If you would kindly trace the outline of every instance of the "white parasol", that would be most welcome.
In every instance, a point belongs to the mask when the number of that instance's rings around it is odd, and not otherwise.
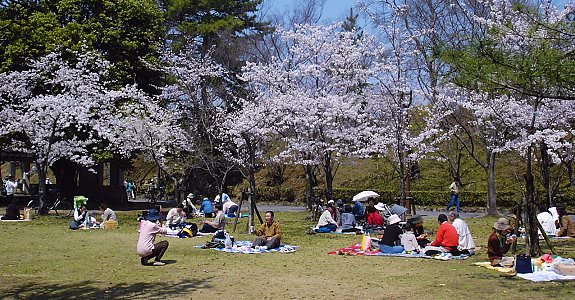
[[[359,201],[365,201],[370,198],[375,198],[381,196],[375,192],[371,191],[363,191],[354,196],[353,199],[354,202]]]

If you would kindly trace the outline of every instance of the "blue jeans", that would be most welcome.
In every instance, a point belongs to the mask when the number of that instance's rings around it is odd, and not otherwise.
[[[321,232],[335,232],[337,228],[337,225],[333,224],[326,224],[328,225],[320,226],[319,228]],[[322,231],[322,228],[326,228],[324,229]],[[325,231],[325,230],[329,230],[330,231]]]
[[[451,193],[451,200],[446,210],[449,210],[455,203],[456,205],[457,211],[459,212],[461,211],[460,204],[460,198],[459,194]]]
[[[402,253],[404,250],[403,246],[389,246],[384,244],[380,244],[380,249],[383,253],[394,254]]]

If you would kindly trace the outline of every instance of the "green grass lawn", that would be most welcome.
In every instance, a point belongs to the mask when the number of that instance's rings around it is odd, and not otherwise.
[[[300,246],[299,252],[250,255],[230,254],[193,247],[207,242],[209,237],[186,239],[167,238],[170,245],[164,257],[168,264],[162,267],[142,267],[136,253],[137,231],[136,212],[119,212],[120,230],[68,230],[67,226],[70,220],[54,216],[38,217],[31,222],[0,223],[0,252],[3,258],[0,267],[0,299],[19,299],[32,298],[61,299],[77,298],[86,299],[214,299],[218,297],[240,299],[451,299],[572,299],[575,294],[575,282],[534,283],[518,278],[502,278],[497,272],[473,266],[473,262],[486,261],[486,241],[495,218],[486,217],[467,220],[481,250],[468,260],[445,261],[402,258],[328,255],[326,252],[361,242],[361,236],[324,234],[308,235],[304,231],[314,223],[306,219],[305,213],[277,213],[276,218],[283,224],[284,236],[283,242]],[[575,258],[575,240],[554,242],[561,255]],[[238,232],[233,233],[237,240],[253,240],[253,236],[237,233],[246,229],[245,218],[238,226]],[[434,231],[437,227],[435,220],[426,220],[425,226]]]

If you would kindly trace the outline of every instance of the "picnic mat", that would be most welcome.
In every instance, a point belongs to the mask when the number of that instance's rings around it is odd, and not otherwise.
[[[517,273],[516,276],[521,278],[535,282],[542,282],[558,280],[575,280],[575,276],[571,276],[561,275],[555,272],[551,271],[537,271],[533,273]],[[510,267],[495,267],[490,265],[490,262],[478,262],[473,264],[475,265],[507,274],[511,274],[515,273],[515,269]]]
[[[518,277],[535,282],[542,282],[560,280],[575,280],[575,276],[571,276],[561,275],[555,272],[551,271],[537,271],[539,272],[520,274],[522,273],[518,273],[517,276]]]
[[[320,229],[316,226],[310,226],[308,232],[311,230],[315,234],[327,233],[336,234],[341,234],[354,235],[363,234],[363,229],[361,226],[357,226],[356,229],[357,229],[361,232],[360,233],[352,232],[342,232],[342,228],[341,227],[337,227],[336,231],[328,232],[317,232],[318,229]]]
[[[230,253],[251,254],[271,253],[275,252],[286,253],[291,253],[296,252],[299,248],[299,246],[287,245],[281,245],[279,248],[262,250],[264,249],[256,249],[251,247],[252,243],[251,241],[236,241],[231,249],[221,248],[208,248],[213,249],[219,251]],[[200,248],[204,245],[196,246],[196,247]]]
[[[499,267],[491,266],[491,263],[489,262],[477,262],[473,264],[487,269],[493,270],[504,273],[514,273],[515,271],[515,269],[511,267]]]
[[[234,216],[231,216],[227,214],[223,215],[226,217],[224,218],[234,219],[236,218],[235,214]],[[240,213],[239,218],[246,218],[250,215],[243,213],[245,214],[241,214]]]
[[[464,255],[454,256],[450,254],[444,254],[433,256],[429,256],[422,253],[418,253],[414,252],[410,253],[403,253],[395,254],[383,253],[379,250],[372,251],[370,250],[362,251],[360,243],[352,246],[339,249],[334,251],[328,252],[328,254],[332,254],[354,256],[387,256],[394,257],[417,258],[431,259],[444,260],[461,260],[466,259],[470,256]]]

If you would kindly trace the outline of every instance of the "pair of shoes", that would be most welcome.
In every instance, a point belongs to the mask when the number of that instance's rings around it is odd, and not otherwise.
[[[160,261],[155,261],[151,264],[154,266],[163,266],[166,264]]]

